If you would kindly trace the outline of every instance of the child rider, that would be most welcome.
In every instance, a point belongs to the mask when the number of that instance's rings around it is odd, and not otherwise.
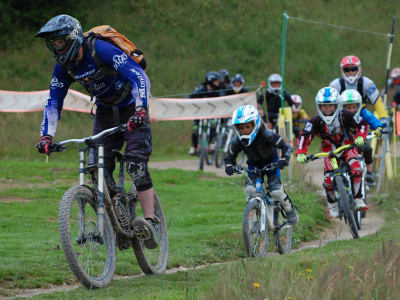
[[[232,140],[228,154],[225,160],[225,173],[230,176],[233,175],[237,156],[241,151],[245,152],[248,158],[247,163],[250,170],[256,168],[260,169],[268,165],[273,162],[278,162],[279,168],[266,173],[271,196],[275,200],[280,202],[287,215],[287,220],[289,224],[294,224],[298,222],[298,217],[292,205],[291,200],[285,192],[280,181],[280,168],[287,166],[291,155],[293,151],[292,147],[283,140],[279,135],[272,131],[265,128],[257,108],[251,105],[245,105],[237,108],[233,113],[232,120],[237,136]],[[254,189],[249,180],[246,184],[246,193],[248,194]],[[279,159],[277,149],[282,149],[282,159]]]
[[[341,99],[337,89],[330,87],[326,87],[319,90],[315,99],[318,115],[312,118],[306,125],[304,129],[299,135],[298,146],[296,153],[298,163],[302,164],[307,161],[306,155],[308,146],[315,135],[321,137],[321,151],[328,152],[346,144],[350,144],[354,143],[360,147],[364,145],[364,140],[366,135],[365,126],[361,126],[361,118],[354,118],[352,113],[341,109]],[[361,167],[358,158],[358,148],[346,149],[342,154],[341,158],[348,162],[353,180],[354,194],[355,202],[357,209],[364,210],[368,209],[361,197]],[[328,206],[331,217],[339,217],[338,205],[334,195],[333,184],[330,177],[327,173],[333,170],[331,162],[329,158],[324,158],[324,169],[325,177],[323,185],[326,191]],[[355,129],[355,135],[351,134]]]

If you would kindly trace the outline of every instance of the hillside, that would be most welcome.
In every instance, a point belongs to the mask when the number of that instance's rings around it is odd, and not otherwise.
[[[100,24],[109,24],[126,34],[145,54],[149,64],[148,73],[152,83],[152,95],[186,95],[202,82],[206,71],[227,68],[232,75],[240,71],[245,77],[247,86],[256,86],[272,72],[280,72],[281,52],[282,18],[284,9],[291,16],[370,31],[385,33],[390,31],[393,17],[399,14],[400,10],[396,2],[373,0],[351,3],[343,0],[333,1],[239,1],[235,0],[223,3],[216,1],[122,1],[92,2],[93,8],[82,25],[85,30]],[[380,90],[384,84],[388,40],[386,36],[330,27],[301,21],[289,17],[287,41],[285,86],[288,90],[302,96],[305,108],[314,113],[313,100],[318,89],[328,84],[334,78],[340,75],[339,62],[344,55],[355,54],[360,57],[365,75],[374,80]],[[0,89],[24,91],[47,89],[54,62],[44,43],[31,37],[40,28],[32,28],[32,32],[20,32],[26,40],[1,53],[0,70]],[[0,125],[9,129],[0,135],[0,152],[3,158],[10,154],[10,148],[15,148],[22,143],[25,147],[35,142],[39,131],[40,114],[26,114],[19,116],[12,114],[1,114]],[[191,126],[189,122],[182,125],[162,124],[156,125],[155,132],[162,130],[162,138],[181,148],[181,153],[185,152],[182,141],[188,143]],[[75,127],[77,117],[82,120],[80,128],[72,129],[72,133],[81,132],[90,133],[90,119],[80,114],[65,114],[59,132],[60,138],[71,133],[70,126]],[[392,66],[400,65],[398,45],[400,40],[395,37],[392,59]],[[184,133],[182,139],[175,141],[176,129]],[[6,139],[11,133],[20,137],[12,141]],[[76,83],[72,88],[82,90]],[[11,131],[10,124],[16,131]]]

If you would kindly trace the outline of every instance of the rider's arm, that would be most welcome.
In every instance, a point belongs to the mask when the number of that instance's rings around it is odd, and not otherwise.
[[[343,110],[342,113],[342,117],[344,128],[351,131],[355,130],[355,133],[353,137],[354,139],[360,136],[365,140],[368,133],[368,125],[367,123],[361,116],[353,114],[349,111]],[[347,142],[344,144],[351,143],[354,141],[351,139],[347,139]]]
[[[284,94],[284,99],[286,100],[290,107],[292,107],[294,104],[291,98],[291,94],[287,91],[285,89]]]
[[[289,143],[285,143],[282,137],[277,134],[274,135],[278,137],[273,138],[275,139],[275,147],[281,149],[282,151],[282,158],[288,160],[290,160],[290,158],[293,152],[293,148],[292,147]]]
[[[300,154],[307,154],[307,148],[310,143],[317,132],[318,126],[320,120],[319,116],[316,116],[307,122],[304,128],[300,133],[298,139],[298,147],[296,152],[296,156]]]
[[[143,69],[130,57],[124,52],[111,44],[100,40],[96,40],[96,52],[102,62],[111,67],[119,73],[123,79],[127,80],[131,83],[132,89],[131,93],[137,107],[141,107],[148,108],[148,98],[150,94],[150,81]]]
[[[238,137],[235,137],[232,141],[229,147],[229,150],[226,157],[224,161],[225,165],[231,164],[232,165],[236,165],[236,159],[238,155],[243,149],[243,147],[241,143],[240,142]]]
[[[58,122],[61,116],[61,112],[63,107],[64,99],[72,82],[72,80],[65,69],[56,63],[53,73],[50,85],[50,89],[49,98],[46,103],[43,113],[43,119],[41,124],[41,128],[40,132],[41,136],[48,135],[54,137],[57,128]]]
[[[375,130],[376,129],[379,127],[382,127],[382,124],[379,119],[376,118],[374,114],[367,109],[365,108],[363,108],[360,114],[363,119],[370,125],[371,129]]]
[[[366,94],[368,98],[370,103],[373,104],[374,107],[378,115],[378,119],[386,118],[388,117],[388,113],[383,104],[382,98],[381,98],[379,94],[379,90],[376,87],[376,86],[372,80],[366,77],[363,77],[363,90],[365,94]]]

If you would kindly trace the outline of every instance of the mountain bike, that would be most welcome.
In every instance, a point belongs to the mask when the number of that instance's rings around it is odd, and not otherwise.
[[[145,274],[157,274],[162,273],[166,270],[168,258],[168,239],[165,219],[158,195],[154,194],[154,204],[156,240],[159,245],[154,249],[147,249],[144,245],[144,240],[150,237],[131,226],[132,222],[139,214],[137,208],[138,198],[135,185],[130,186],[129,192],[125,192],[124,177],[125,156],[117,150],[113,150],[119,163],[118,184],[104,169],[104,146],[96,143],[100,138],[126,130],[126,125],[121,125],[103,131],[95,135],[79,139],[71,139],[51,144],[50,152],[61,152],[72,146],[80,144],[84,146],[79,149],[79,184],[68,189],[63,196],[59,209],[59,228],[63,249],[68,263],[73,273],[82,284],[89,289],[101,288],[109,284],[114,274],[116,261],[116,245],[122,250],[132,247],[139,264]],[[85,183],[85,176],[89,175],[89,184]]]
[[[208,165],[212,165],[214,160],[214,154],[216,139],[216,134],[212,131],[215,131],[215,120],[201,119],[199,122],[199,127],[198,132],[199,142],[198,144],[200,148],[198,153],[199,157],[199,170],[204,170],[204,161]]]
[[[340,219],[344,218],[350,229],[352,235],[354,239],[359,238],[359,234],[358,230],[361,225],[360,221],[361,219],[360,215],[356,207],[352,190],[353,190],[350,170],[350,166],[344,160],[339,158],[337,155],[343,151],[357,146],[354,144],[347,144],[349,145],[344,145],[330,152],[323,152],[307,156],[307,161],[312,161],[322,157],[326,157],[330,159],[333,169],[333,170],[326,173],[330,177],[333,184],[335,198],[338,203],[339,211],[339,217]]]
[[[217,140],[214,157],[215,165],[218,169],[224,165],[224,160],[229,150],[229,147],[232,140],[236,135],[233,127],[231,117],[223,122],[220,118],[217,124]],[[245,152],[240,152],[238,164],[242,165],[245,160]]]
[[[262,184],[262,179],[266,172],[274,170],[278,167],[277,163],[272,163],[261,169],[250,170],[240,166],[235,166],[235,172],[239,174],[244,174],[255,189],[255,193],[248,196],[248,201],[244,212],[242,226],[242,231],[247,254],[251,257],[259,257],[267,255],[269,240],[269,232],[280,254],[288,253],[291,249],[292,240],[293,226],[287,223],[286,214],[279,201],[270,200],[270,195],[269,188],[267,183]],[[251,180],[249,174],[255,175],[255,180]]]

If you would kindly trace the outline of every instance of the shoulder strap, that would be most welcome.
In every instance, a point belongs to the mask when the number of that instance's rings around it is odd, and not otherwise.
[[[341,76],[339,80],[340,84],[340,89],[342,89],[338,92],[341,94],[346,88],[345,87],[345,82],[343,78]]]
[[[360,77],[357,84],[357,90],[360,94],[361,95],[363,100],[365,100],[365,97],[363,89],[363,76],[360,76]]]

